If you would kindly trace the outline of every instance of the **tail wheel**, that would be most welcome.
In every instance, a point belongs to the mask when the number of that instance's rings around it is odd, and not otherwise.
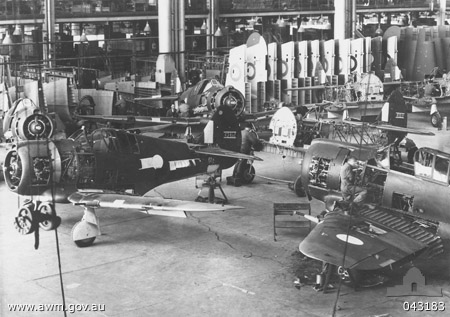
[[[439,112],[436,112],[431,115],[431,123],[433,127],[440,127],[442,120],[441,116]]]

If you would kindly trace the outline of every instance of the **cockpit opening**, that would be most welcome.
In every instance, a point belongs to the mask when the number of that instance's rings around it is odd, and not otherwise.
[[[415,175],[432,179],[441,183],[450,184],[449,171],[450,161],[450,157],[446,154],[439,151],[426,148],[423,148],[418,150],[415,154],[414,161],[414,165]]]

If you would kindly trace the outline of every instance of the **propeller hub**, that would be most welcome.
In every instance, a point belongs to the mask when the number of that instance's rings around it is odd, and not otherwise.
[[[40,121],[32,121],[30,124],[29,128],[30,132],[34,135],[39,135],[43,132],[45,128],[43,123]]]
[[[229,97],[225,99],[225,104],[230,107],[234,108],[237,104],[237,103],[236,99],[231,97],[230,95]]]

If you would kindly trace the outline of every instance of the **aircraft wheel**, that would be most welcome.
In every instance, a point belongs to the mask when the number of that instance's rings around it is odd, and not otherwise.
[[[431,123],[433,127],[439,127],[441,125],[442,121],[442,120],[441,116],[439,112],[436,112],[431,115]]]
[[[18,215],[15,219],[14,224],[16,229],[20,234],[25,235],[33,233],[37,228],[36,216],[35,213],[34,208],[34,204],[30,203],[31,204],[26,204],[20,208]]]
[[[340,276],[342,280],[351,284],[355,289],[359,287],[361,279],[361,272],[357,270],[353,269],[346,269],[341,266],[339,266],[337,270],[338,275]]]
[[[43,204],[42,202],[38,208],[38,211],[43,219],[39,223],[40,228],[41,228],[46,231],[54,230],[55,229],[59,226],[61,222],[61,218],[56,216],[56,213],[53,204],[44,202]]]
[[[242,164],[246,164],[245,165],[243,168],[242,177],[243,183],[248,184],[249,184],[254,180],[255,174],[255,168],[251,165],[243,162]]]
[[[301,181],[301,176],[298,176],[294,183],[293,188],[294,191],[298,197],[306,197],[306,194]]]
[[[80,248],[85,247],[91,246],[94,242],[96,238],[97,232],[97,227],[93,224],[89,223],[86,221],[78,221],[73,227],[71,232],[72,238],[75,244]]]

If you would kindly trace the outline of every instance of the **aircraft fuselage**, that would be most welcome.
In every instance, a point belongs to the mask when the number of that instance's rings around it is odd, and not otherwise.
[[[154,188],[162,184],[194,176],[207,171],[208,166],[213,166],[219,168],[228,168],[234,164],[236,159],[225,157],[217,157],[199,154],[189,148],[188,144],[179,142],[128,133],[122,130],[108,129],[100,129],[87,136],[83,130],[72,139],[51,141],[47,140],[31,140],[19,142],[7,155],[5,162],[5,179],[10,189],[20,195],[56,197],[56,201],[64,202],[70,194],[78,190],[101,190],[123,192],[128,190],[136,194],[142,195]]]
[[[416,153],[415,164],[399,172],[394,165],[385,168],[376,165],[377,153],[376,148],[366,147],[360,147],[350,144],[326,140],[315,140],[306,153],[302,166],[301,175],[303,186],[311,196],[323,201],[328,196],[341,197],[339,173],[348,156],[352,155],[360,159],[361,166],[358,172],[361,186],[368,186],[368,202],[399,210],[412,216],[435,222],[450,223],[450,214],[447,210],[450,203],[449,173],[450,159],[449,155],[441,152],[426,148],[419,149]],[[425,160],[422,156],[427,156]]]

